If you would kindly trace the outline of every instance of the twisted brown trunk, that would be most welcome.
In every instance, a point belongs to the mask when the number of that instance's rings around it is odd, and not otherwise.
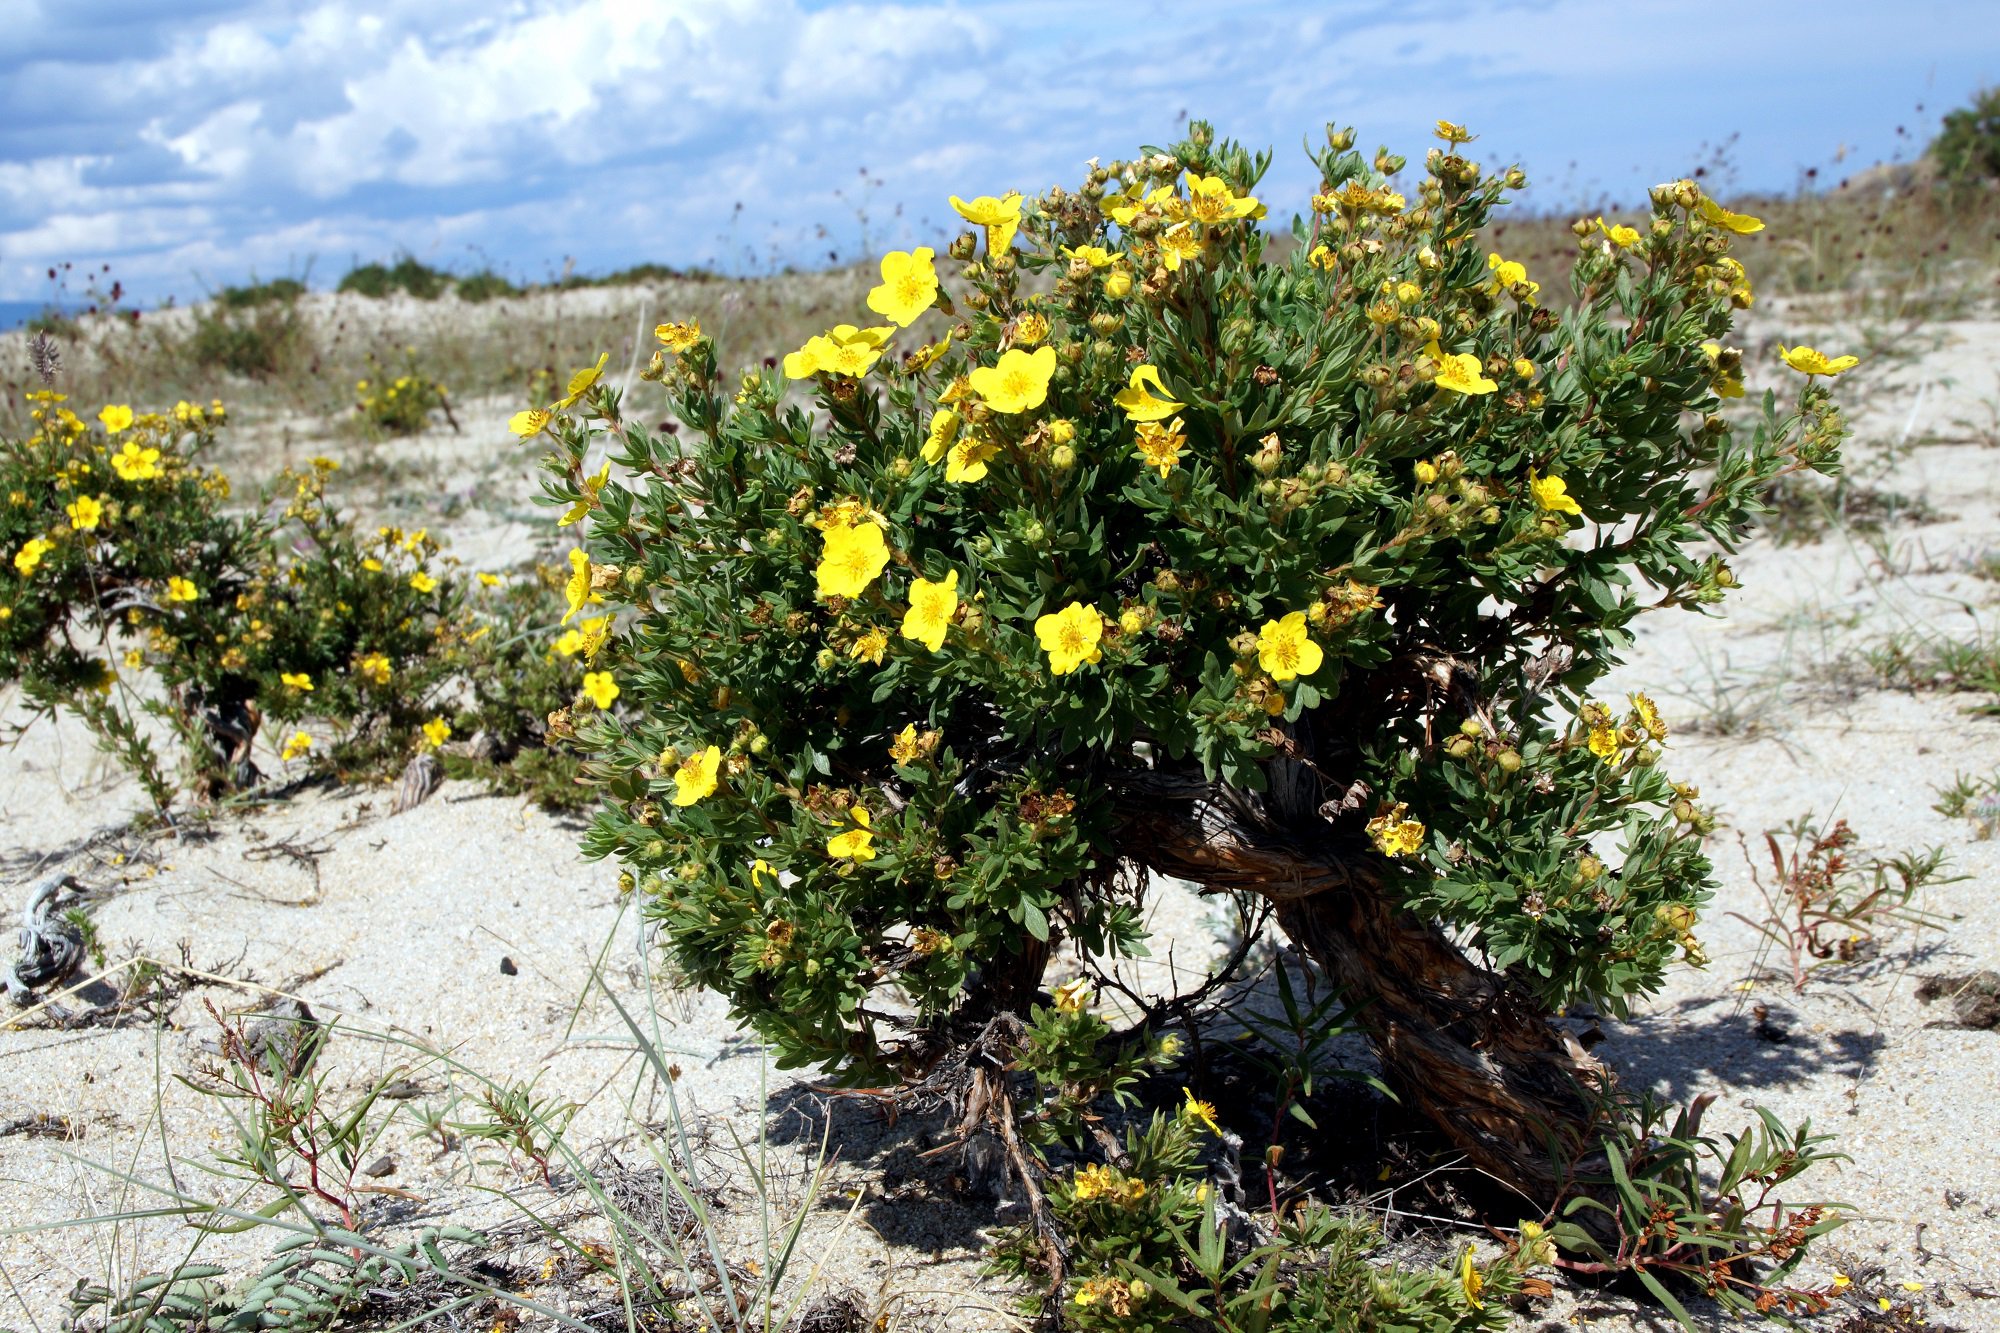
[[[1384,878],[1389,869],[1366,842],[1352,835],[1305,838],[1257,819],[1224,791],[1155,779],[1128,803],[1120,838],[1126,853],[1157,873],[1195,882],[1212,890],[1249,891],[1273,900],[1283,929],[1360,1007],[1388,1082],[1405,1104],[1423,1115],[1485,1172],[1544,1207],[1563,1194],[1576,1159],[1590,1155],[1598,1128],[1592,1090],[1609,1082],[1604,1068],[1550,1022],[1534,1002],[1500,976],[1476,965],[1434,924],[1400,908]]]

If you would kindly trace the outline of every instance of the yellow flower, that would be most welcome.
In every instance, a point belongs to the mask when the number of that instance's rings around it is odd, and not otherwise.
[[[1127,388],[1114,395],[1113,400],[1132,421],[1161,421],[1181,410],[1186,404],[1168,398],[1157,368],[1150,364],[1141,364],[1132,371]]]
[[[581,496],[558,520],[558,527],[569,526],[586,516],[590,510],[598,506],[600,494],[608,482],[610,466],[608,460],[595,476],[583,479]]]
[[[1406,280],[1395,284],[1393,294],[1398,302],[1403,305],[1411,305],[1416,303],[1422,298],[1422,288],[1416,283]]]
[[[951,446],[958,434],[960,419],[951,408],[941,408],[931,419],[926,440],[920,455],[926,463],[936,463]]]
[[[1294,611],[1277,620],[1267,621],[1260,630],[1257,641],[1259,665],[1276,680],[1285,681],[1314,674],[1323,663],[1323,650],[1310,638],[1305,611]]]
[[[1669,733],[1668,727],[1660,716],[1654,703],[1645,693],[1639,692],[1629,696],[1639,719],[1640,725],[1653,740],[1664,741]]]
[[[1156,468],[1163,479],[1174,468],[1185,451],[1186,438],[1182,430],[1182,419],[1177,417],[1169,424],[1163,425],[1156,421],[1140,421],[1135,424],[1135,455],[1149,467]]]
[[[1521,1253],[1531,1265],[1542,1266],[1552,1265],[1557,1257],[1556,1248],[1545,1227],[1536,1221],[1524,1220],[1519,1223]]]
[[[116,435],[131,427],[134,420],[134,413],[128,405],[107,405],[99,412],[99,420],[109,434]]]
[[[1701,344],[1702,350],[1716,371],[1711,384],[1712,389],[1720,398],[1742,398],[1745,392],[1742,379],[1736,375],[1723,373],[1718,365],[1724,349],[1717,341],[1706,341]]]
[[[825,529],[823,555],[815,570],[818,592],[821,597],[857,597],[879,576],[891,557],[880,528],[872,522],[863,522],[858,525],[843,523]]]
[[[582,692],[600,710],[609,708],[620,692],[611,672],[586,672],[582,681]]]
[[[534,408],[518,412],[509,419],[509,428],[511,432],[522,438],[532,437],[544,430],[553,418],[553,413],[545,409]]]
[[[379,652],[372,652],[362,657],[357,664],[358,672],[378,686],[385,686],[389,683],[391,672],[391,664],[387,656]]]
[[[1468,1246],[1462,1256],[1460,1266],[1460,1286],[1467,1300],[1474,1309],[1484,1309],[1483,1303],[1479,1298],[1485,1284],[1482,1276],[1474,1263],[1472,1246]]]
[[[421,727],[425,745],[430,749],[440,749],[452,733],[451,725],[441,717],[435,717]]]
[[[438,585],[436,579],[424,570],[419,570],[412,573],[409,580],[409,586],[421,594],[427,594],[435,590]]]
[[[1010,339],[1012,345],[1019,347],[1035,347],[1046,339],[1050,331],[1050,320],[1040,312],[1031,311],[1019,317],[1015,322]]]
[[[124,656],[124,663],[128,670],[141,670],[145,664],[145,654],[140,648],[128,649]]]
[[[100,499],[89,496],[80,496],[64,508],[73,528],[80,531],[94,530],[98,527],[103,516],[103,506]]]
[[[1737,234],[1746,235],[1763,230],[1765,225],[1761,220],[1746,214],[1736,213],[1724,208],[1712,199],[1704,195],[1698,205],[1698,212],[1706,220]]]
[[[1582,512],[1578,502],[1568,494],[1566,483],[1561,477],[1552,476],[1538,478],[1530,471],[1530,491],[1538,509],[1548,513],[1560,513],[1580,516]]]
[[[1061,253],[1065,256],[1074,259],[1081,259],[1093,270],[1106,268],[1123,258],[1122,253],[1111,251],[1101,246],[1088,245],[1076,247],[1061,247]]]
[[[1532,382],[1536,377],[1538,372],[1534,362],[1526,358],[1516,358],[1510,366],[1518,378]]]
[[[850,812],[857,827],[849,829],[828,839],[825,849],[830,857],[858,862],[872,860],[876,854],[872,846],[871,818],[865,806],[855,805]]]
[[[302,692],[313,692],[314,686],[311,677],[308,673],[288,672],[283,672],[280,677],[282,684],[291,689]]]
[[[1159,244],[1163,265],[1169,271],[1177,271],[1183,262],[1200,259],[1204,252],[1205,244],[1202,237],[1191,224],[1181,223],[1168,228],[1161,236]]]
[[[307,754],[312,749],[313,739],[309,734],[303,731],[296,731],[285,743],[281,751],[281,761],[290,762]]]
[[[1587,741],[1587,747],[1591,753],[1606,763],[1611,763],[1617,760],[1620,750],[1618,734],[1615,728],[1608,725],[1600,725],[1591,727]]]
[[[1220,1135],[1222,1131],[1217,1119],[1214,1106],[1210,1103],[1195,1097],[1191,1090],[1184,1086],[1183,1090],[1185,1101],[1180,1113],[1180,1118],[1189,1125],[1203,1125],[1213,1134]]]
[[[1018,192],[1011,192],[1002,197],[982,196],[966,201],[955,195],[949,198],[952,206],[966,221],[985,228],[989,256],[1007,251],[1020,222],[1022,195]]]
[[[684,322],[669,322],[656,325],[655,338],[677,355],[689,351],[700,341],[702,334],[700,323],[698,319]]]
[[[1422,822],[1408,816],[1406,804],[1399,802],[1389,810],[1371,819],[1365,830],[1377,849],[1385,856],[1414,856],[1421,851],[1425,841],[1426,829]]]
[[[676,791],[670,802],[677,807],[689,807],[717,791],[721,754],[719,747],[710,745],[684,760],[674,773]]]
[[[900,630],[902,637],[924,643],[931,651],[938,651],[942,646],[948,629],[958,608],[957,586],[958,573],[955,569],[948,572],[943,580],[934,582],[918,577],[913,579],[909,591],[909,607],[904,616]]]
[[[962,431],[947,453],[945,479],[952,483],[977,482],[988,474],[988,461],[998,453],[998,445],[973,429]]]
[[[602,604],[602,596],[592,590],[593,567],[584,551],[580,548],[570,550],[568,557],[572,572],[565,586],[566,613],[560,623],[565,624],[587,604]]]
[[[1013,347],[1002,354],[995,366],[973,368],[968,377],[971,388],[978,393],[992,411],[1005,414],[1016,414],[1039,407],[1046,401],[1049,383],[1056,364],[1055,348],[1046,346],[1029,353]]]
[[[1529,280],[1525,266],[1519,262],[1506,260],[1496,253],[1489,253],[1489,267],[1495,274],[1493,288],[1496,293],[1503,291],[1515,295],[1526,304],[1533,305],[1540,289],[1539,284]],[[1525,293],[1516,293],[1515,288],[1525,288]]]
[[[1264,211],[1258,200],[1251,196],[1236,196],[1226,181],[1218,176],[1203,177],[1189,170],[1185,178],[1188,191],[1187,207],[1190,215],[1200,222],[1212,224],[1262,215]]]
[[[1596,228],[1614,245],[1620,249],[1629,249],[1640,242],[1641,236],[1640,232],[1630,226],[1609,224],[1600,215],[1595,221]]]
[[[872,627],[853,642],[848,651],[852,659],[866,661],[874,665],[880,665],[886,653],[888,645],[888,635],[879,627]]]
[[[55,548],[53,542],[41,537],[36,537],[28,540],[14,556],[14,566],[24,576],[32,574],[46,553]]]
[[[1096,663],[1101,659],[1100,643],[1103,631],[1103,620],[1096,608],[1074,600],[1059,611],[1039,616],[1034,627],[1039,643],[1049,656],[1051,675],[1066,675],[1085,662]]]
[[[1075,978],[1056,987],[1053,993],[1054,1006],[1061,1013],[1080,1013],[1092,1003],[1093,992],[1087,978]]]
[[[920,753],[918,738],[915,726],[911,723],[906,725],[895,737],[890,747],[891,758],[896,764],[906,766],[915,762]]]
[[[1440,118],[1435,125],[1436,136],[1454,146],[1472,141],[1475,136],[1471,135],[1464,126]]]
[[[502,581],[498,575],[489,572],[481,571],[476,576],[479,583],[485,587],[494,587],[499,585]]]
[[[929,247],[919,247],[910,252],[892,252],[884,256],[880,265],[882,283],[869,291],[866,303],[869,309],[891,320],[900,327],[907,327],[936,301],[939,284],[933,261],[935,252]]]
[[[142,447],[135,441],[127,440],[117,454],[112,455],[110,461],[121,480],[138,481],[154,479],[161,475],[159,464],[161,453],[157,448]]]
[[[1126,608],[1119,616],[1118,625],[1121,632],[1129,636],[1138,634],[1145,628],[1146,618],[1138,608]]]
[[[575,371],[568,383],[566,396],[554,405],[553,411],[563,411],[573,406],[597,383],[608,362],[608,352],[601,353],[596,365]]]
[[[1440,388],[1470,396],[1482,395],[1494,392],[1498,387],[1496,382],[1484,376],[1479,358],[1471,353],[1450,354],[1443,352],[1434,338],[1424,350],[1439,366],[1434,382]]]
[[[363,569],[370,572],[382,572],[384,567],[381,561],[374,557],[365,557],[362,562]]]
[[[170,576],[167,582],[167,597],[170,602],[187,603],[195,601],[199,596],[199,590],[192,581],[180,576]]]
[[[788,378],[798,379],[821,373],[831,373],[858,379],[867,374],[880,358],[882,347],[895,330],[888,326],[878,326],[865,329],[842,323],[825,334],[812,337],[801,349],[784,357],[783,368]]]
[[[1810,376],[1835,376],[1859,364],[1859,357],[1852,355],[1830,358],[1808,346],[1800,346],[1787,349],[1780,343],[1781,357],[1790,368]]]

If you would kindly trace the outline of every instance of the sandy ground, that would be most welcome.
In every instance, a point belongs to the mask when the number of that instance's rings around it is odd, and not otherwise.
[[[129,831],[140,800],[72,724],[40,724],[0,757],[0,891],[6,911],[40,874],[67,869],[88,887],[108,964],[158,957],[231,981],[188,990],[155,1023],[69,1028],[37,1018],[0,1032],[0,1127],[38,1114],[69,1122],[69,1138],[17,1131],[0,1138],[0,1225],[42,1228],[0,1237],[0,1327],[61,1328],[65,1296],[80,1279],[115,1285],[197,1255],[243,1273],[269,1253],[270,1234],[198,1236],[175,1217],[58,1228],[64,1222],[162,1206],[162,1191],[254,1209],[270,1196],[233,1183],[216,1161],[236,1140],[228,1108],[184,1083],[211,1062],[215,1017],[296,993],[336,1027],[316,1066],[336,1104],[389,1077],[411,1092],[366,1155],[393,1168],[367,1180],[369,1214],[402,1229],[457,1220],[499,1235],[508,1288],[570,1313],[606,1297],[601,1281],[563,1281],[564,1263],[529,1217],[573,1218],[580,1202],[565,1171],[550,1189],[520,1154],[460,1134],[448,1149],[416,1122],[419,1107],[475,1120],[482,1077],[578,1107],[568,1138],[588,1161],[644,1171],[649,1143],[703,1142],[682,1165],[724,1188],[723,1229],[755,1259],[760,1208],[743,1161],[766,1161],[775,1216],[807,1216],[798,1272],[857,1291],[895,1327],[1004,1328],[1010,1293],[978,1270],[996,1210],[963,1188],[935,1119],[886,1120],[865,1098],[826,1103],[800,1075],[773,1069],[712,996],[673,989],[616,889],[614,868],[579,861],[576,823],[456,782],[410,813],[390,818],[386,790],[313,791],[222,818],[188,837]],[[1718,1093],[1708,1129],[1738,1131],[1760,1106],[1833,1132],[1851,1161],[1809,1187],[1858,1211],[1815,1261],[1821,1277],[1840,1266],[1903,1304],[1921,1305],[1932,1326],[2000,1330],[1999,1033],[1953,1029],[1915,994],[1921,977],[2000,966],[2000,844],[1930,808],[1954,773],[2000,770],[2000,719],[1969,712],[1978,696],[1881,690],[1843,660],[1886,632],[1994,633],[2000,586],[1970,572],[2000,547],[2000,456],[1961,427],[1999,394],[2000,326],[1968,323],[1943,328],[1941,346],[1864,384],[1852,467],[1879,485],[1928,502],[1937,520],[1747,550],[1734,562],[1744,586],[1723,617],[1655,617],[1605,695],[1647,688],[1678,728],[1667,761],[1722,817],[1712,845],[1722,889],[1699,930],[1713,962],[1681,973],[1628,1021],[1603,1020],[1600,1049],[1627,1079],[1679,1098]],[[1959,880],[1927,890],[1920,904],[1947,926],[1891,928],[1869,961],[1821,973],[1798,995],[1738,912],[1757,916],[1761,833],[1808,813],[1850,821],[1866,854],[1944,846]],[[527,558],[548,529],[522,497],[531,463],[500,427],[512,403],[469,404],[464,430],[395,446],[393,475],[434,480],[372,501],[434,514],[471,566],[498,569]],[[1219,947],[1221,916],[1186,890],[1167,885],[1155,906],[1156,950],[1191,972]],[[1662,1328],[1665,1317],[1624,1297],[1565,1289],[1521,1318],[1521,1328]],[[237,445],[232,466],[325,450],[368,462],[352,439],[318,437],[309,421],[277,420]],[[673,1088],[646,1070],[620,1010],[653,1030]],[[1170,982],[1158,963],[1140,979],[1156,991]]]

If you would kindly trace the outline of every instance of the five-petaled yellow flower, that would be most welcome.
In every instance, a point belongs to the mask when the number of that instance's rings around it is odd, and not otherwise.
[[[931,419],[926,440],[921,450],[921,456],[926,463],[936,463],[952,445],[958,434],[961,419],[951,408],[940,408]]]
[[[1150,364],[1140,364],[1133,369],[1126,388],[1113,395],[1113,402],[1125,411],[1128,419],[1136,422],[1164,420],[1182,409],[1186,405],[1168,397],[1157,368]]]
[[[1440,388],[1470,396],[1482,395],[1494,392],[1498,387],[1496,382],[1482,374],[1481,363],[1476,355],[1469,353],[1452,354],[1443,352],[1434,338],[1423,350],[1439,365],[1433,382]]]
[[[195,601],[199,596],[199,590],[192,581],[181,576],[170,576],[167,582],[167,597],[170,602],[187,603]]]
[[[282,684],[290,689],[302,692],[312,692],[314,687],[310,674],[299,672],[283,672],[280,677]]]
[[[586,672],[582,681],[582,692],[600,710],[609,708],[621,692],[611,672]]]
[[[134,420],[134,413],[128,405],[106,405],[99,414],[99,420],[109,434],[116,435],[131,427]]]
[[[1165,478],[1185,452],[1186,438],[1182,428],[1182,419],[1177,417],[1168,425],[1155,421],[1140,421],[1135,424],[1135,453],[1147,467],[1156,468],[1161,478]]]
[[[419,570],[412,573],[409,580],[409,586],[421,594],[427,594],[435,590],[438,585],[436,579],[425,571]]]
[[[891,557],[881,530],[875,523],[865,521],[858,524],[841,523],[825,529],[823,555],[815,570],[818,594],[822,597],[857,597],[878,577]]]
[[[581,548],[570,550],[568,557],[571,568],[571,574],[565,585],[565,598],[567,609],[561,623],[566,624],[587,604],[601,604],[603,597],[592,589],[593,567],[586,554]]]
[[[546,409],[534,408],[515,413],[509,420],[509,431],[522,438],[530,438],[544,430],[553,418],[553,413]]]
[[[924,643],[931,651],[939,651],[958,608],[957,586],[958,570],[948,571],[944,580],[932,581],[919,577],[913,579],[909,591],[909,605],[901,624],[901,637]]]
[[[110,460],[117,474],[124,481],[138,481],[154,479],[161,475],[159,464],[161,454],[158,449],[140,446],[137,441],[127,440],[117,454],[112,455]]]
[[[1641,239],[1641,233],[1634,228],[1620,224],[1610,224],[1600,215],[1595,221],[1595,226],[1613,245],[1622,250],[1629,249],[1638,244]]]
[[[1105,268],[1122,259],[1123,255],[1100,246],[1087,245],[1076,247],[1061,247],[1061,253],[1072,259],[1081,259],[1093,270]]]
[[[828,839],[825,847],[830,857],[858,862],[873,860],[875,853],[872,844],[871,818],[865,806],[855,805],[850,812],[856,827],[844,831]]]
[[[312,737],[304,731],[296,731],[285,743],[281,751],[281,761],[290,762],[303,756],[311,750],[313,743]]]
[[[430,721],[424,724],[421,729],[426,747],[433,749],[440,749],[452,733],[451,725],[441,717],[435,717]]]
[[[598,382],[608,362],[608,352],[601,353],[596,365],[577,370],[568,382],[566,396],[554,405],[553,411],[563,411],[573,406]]]
[[[1390,809],[1372,818],[1367,825],[1365,831],[1379,851],[1386,856],[1415,856],[1422,850],[1427,830],[1422,822],[1409,816],[1406,804],[1398,802]]]
[[[935,251],[929,247],[919,247],[909,252],[891,252],[882,258],[880,268],[882,282],[868,293],[866,303],[869,309],[891,320],[900,327],[907,327],[935,302],[940,287],[933,262]]]
[[[1192,224],[1180,223],[1168,228],[1161,236],[1159,246],[1164,268],[1169,272],[1176,271],[1184,262],[1201,259],[1206,243]]]
[[[1222,1133],[1213,1104],[1195,1097],[1191,1090],[1184,1086],[1183,1090],[1185,1101],[1180,1113],[1181,1119],[1188,1124],[1205,1126],[1209,1132],[1218,1136]]]
[[[880,666],[888,648],[888,636],[880,627],[871,627],[854,641],[848,649],[850,658]]]
[[[977,430],[965,429],[960,432],[946,453],[946,482],[957,483],[977,482],[988,474],[988,462],[998,454],[999,445]]]
[[[1608,724],[1592,726],[1588,736],[1587,747],[1590,752],[1605,763],[1613,763],[1618,759],[1620,751],[1620,743],[1617,730]]]
[[[1102,617],[1096,608],[1074,600],[1059,611],[1039,616],[1034,626],[1038,641],[1049,657],[1051,675],[1067,674],[1086,662],[1095,663],[1101,659]]]
[[[915,762],[920,753],[918,735],[913,722],[905,726],[896,736],[890,745],[890,756],[897,765],[907,766]]]
[[[1006,252],[1020,223],[1022,196],[1019,192],[1011,192],[1003,197],[982,196],[966,201],[955,195],[950,197],[951,204],[962,218],[985,229],[989,256]]]
[[[812,337],[799,349],[783,358],[783,370],[788,378],[801,379],[820,373],[830,373],[858,379],[868,373],[880,358],[883,346],[895,331],[890,325],[862,328],[842,323],[825,334]]]
[[[1733,212],[1723,207],[1712,199],[1704,195],[1699,202],[1697,210],[1704,219],[1737,234],[1746,235],[1763,230],[1765,225],[1760,219],[1750,215]]]
[[[391,672],[391,664],[387,656],[379,652],[372,652],[363,656],[357,663],[358,672],[378,686],[385,686],[389,683]]]
[[[582,479],[581,496],[558,520],[558,527],[568,526],[582,519],[600,503],[600,494],[608,482],[610,466],[608,460],[596,475]]]
[[[1032,410],[1043,405],[1047,398],[1049,384],[1057,363],[1054,347],[1045,346],[1029,352],[1013,347],[1003,353],[995,366],[974,368],[967,377],[970,385],[992,411],[1010,415]]]
[[[1482,1275],[1474,1263],[1473,1250],[1469,1245],[1462,1255],[1460,1266],[1460,1288],[1473,1309],[1484,1309],[1484,1304],[1479,1298],[1485,1284]]]
[[[55,544],[46,538],[36,537],[28,540],[19,550],[14,557],[14,566],[23,575],[31,575],[48,552],[53,549]]]
[[[65,510],[74,529],[81,531],[95,530],[99,525],[104,511],[101,499],[85,495],[66,505]]]
[[[1310,638],[1305,611],[1294,611],[1276,620],[1267,621],[1262,627],[1257,638],[1258,663],[1274,680],[1285,681],[1314,674],[1323,664],[1323,649]]]
[[[1859,364],[1859,357],[1852,355],[1847,355],[1831,358],[1808,346],[1800,346],[1787,349],[1781,343],[1780,348],[1781,357],[1787,366],[1809,376],[1835,376]]]
[[[655,338],[677,355],[689,351],[700,341],[702,334],[700,323],[698,319],[682,322],[669,322],[656,325]]]
[[[1582,511],[1577,501],[1569,495],[1565,481],[1557,476],[1536,477],[1531,471],[1530,476],[1530,491],[1538,509],[1544,512],[1581,516]]]
[[[1187,207],[1189,214],[1197,221],[1212,224],[1264,215],[1264,208],[1254,196],[1236,196],[1228,183],[1219,176],[1201,176],[1189,170],[1185,178],[1188,192]]]
[[[710,745],[684,760],[674,773],[676,791],[670,802],[679,807],[691,806],[715,792],[718,785],[718,774],[722,757],[719,747]]]

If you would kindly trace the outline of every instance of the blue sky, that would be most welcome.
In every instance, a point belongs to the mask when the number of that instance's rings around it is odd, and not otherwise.
[[[491,266],[526,280],[652,261],[740,269],[853,256],[865,240],[876,249],[936,239],[951,222],[946,197],[1076,182],[1087,159],[1172,141],[1183,114],[1209,117],[1226,134],[1279,151],[1262,195],[1284,216],[1311,184],[1300,144],[1333,118],[1418,159],[1439,115],[1470,124],[1481,161],[1523,163],[1541,207],[1637,197],[1648,183],[1686,173],[1726,140],[1739,189],[1789,190],[1808,166],[1831,178],[1922,147],[1941,113],[2000,75],[2000,4],[1992,0],[1740,0],[1339,1],[1196,0],[1087,5],[1068,0],[855,4],[816,0],[293,0],[0,0],[0,300],[43,297],[50,263],[104,264],[141,300],[189,299],[223,283],[304,273],[326,286],[354,263],[407,251],[447,269]]]

